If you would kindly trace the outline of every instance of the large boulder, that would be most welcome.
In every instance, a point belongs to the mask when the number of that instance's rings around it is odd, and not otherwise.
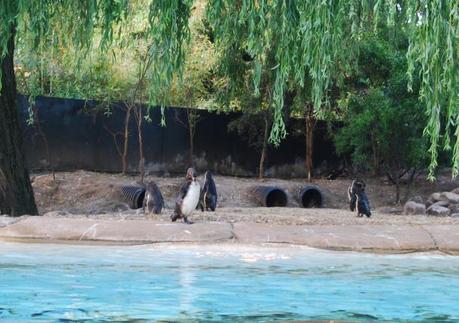
[[[431,206],[438,206],[447,207],[451,204],[447,201],[438,201],[434,203]],[[427,208],[431,207],[430,206],[428,207]]]
[[[449,202],[451,204],[458,204],[459,202],[459,194],[454,193],[450,192],[442,192],[440,196],[441,200],[445,200]]]
[[[417,195],[415,195],[408,199],[408,201],[412,201],[417,203],[421,203],[424,204],[424,200],[421,196]]]
[[[435,204],[434,204],[427,209],[427,214],[433,216],[448,216],[451,214],[451,210],[446,207]]]
[[[437,192],[436,192],[432,194],[431,194],[425,203],[427,208],[436,203],[437,202],[442,200],[441,193]]]
[[[422,215],[426,214],[426,206],[423,204],[412,201],[409,201],[405,204],[404,209],[404,214],[407,215]]]

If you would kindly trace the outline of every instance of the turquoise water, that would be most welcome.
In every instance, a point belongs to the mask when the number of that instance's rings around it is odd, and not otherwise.
[[[228,245],[206,246],[133,246],[127,247],[0,243],[0,320],[53,322],[100,321],[147,322],[151,321],[182,322],[267,322],[279,320],[315,320],[330,319],[352,321],[390,321],[459,322],[459,257],[428,254],[394,255],[379,255],[323,251],[288,247],[270,248],[241,247]]]

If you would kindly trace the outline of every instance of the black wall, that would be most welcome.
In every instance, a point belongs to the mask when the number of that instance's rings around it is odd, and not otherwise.
[[[50,150],[50,160],[47,159],[44,143],[37,126],[25,125],[28,114],[28,101],[26,96],[19,96],[18,100],[25,137],[25,146],[29,167],[33,170],[45,170],[51,165],[57,170],[75,170],[80,169],[100,171],[117,172],[121,171],[121,161],[111,133],[120,133],[117,137],[120,149],[123,149],[123,136],[125,111],[120,104],[111,104],[109,116],[106,112],[106,108],[94,101],[89,101],[43,97],[36,97],[36,109],[41,128],[48,141]],[[227,124],[239,115],[235,114],[218,114],[206,111],[199,111],[199,120],[195,135],[195,165],[199,170],[210,169],[217,173],[230,175],[251,176],[257,173],[259,153],[242,138],[227,131]],[[188,130],[177,119],[186,121],[186,110],[181,108],[165,108],[166,127],[159,126],[161,115],[159,107],[150,110],[151,122],[144,122],[143,129],[144,147],[147,173],[183,173],[188,166]],[[303,120],[291,120],[288,129],[289,135],[278,148],[270,148],[267,163],[268,176],[300,176],[294,170],[293,164],[297,163],[304,165],[305,145],[304,135],[299,135],[304,127]],[[336,163],[333,144],[327,139],[325,125],[319,122],[315,135],[314,164],[319,165]],[[138,167],[138,154],[137,131],[133,113],[130,124],[129,151],[128,157],[129,171],[135,172]]]

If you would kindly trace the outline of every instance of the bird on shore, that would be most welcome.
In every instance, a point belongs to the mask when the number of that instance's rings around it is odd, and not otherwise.
[[[210,171],[206,171],[204,178],[204,185],[202,191],[201,190],[200,200],[199,204],[202,211],[207,210],[215,211],[217,204],[217,192],[215,183],[213,179],[213,177]]]
[[[195,170],[192,168],[188,168],[186,175],[186,179],[185,183],[181,187],[179,193],[176,199],[175,208],[173,213],[171,217],[172,222],[174,222],[178,219],[183,219],[184,223],[191,224],[194,222],[189,221],[188,218],[193,212],[196,208],[199,202],[201,190],[200,184],[197,178]]]
[[[164,205],[164,202],[163,197],[159,189],[159,188],[155,182],[151,181],[146,186],[145,196],[143,202],[143,209],[146,214],[154,213],[155,214],[160,214],[162,209]]]
[[[351,184],[348,189],[348,196],[350,204],[350,211],[356,211],[358,217],[363,217],[361,216],[365,215],[370,218],[371,213],[369,201],[365,192],[365,186],[366,186],[364,182],[360,180],[353,180]]]

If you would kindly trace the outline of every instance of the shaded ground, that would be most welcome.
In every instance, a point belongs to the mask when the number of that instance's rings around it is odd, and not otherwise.
[[[401,207],[392,205],[394,190],[392,186],[377,178],[366,179],[368,196],[375,214],[371,219],[357,218],[348,210],[347,191],[351,179],[338,179],[334,180],[316,179],[312,184],[319,186],[324,195],[324,209],[300,209],[296,197],[297,193],[302,186],[309,184],[303,179],[293,179],[289,180],[275,179],[260,180],[254,179],[214,176],[219,196],[217,213],[196,211],[192,217],[194,221],[254,222],[267,223],[296,224],[346,224],[387,223],[394,224],[459,223],[459,218],[397,215],[401,213]],[[119,193],[120,187],[124,185],[136,185],[136,177],[83,171],[57,173],[55,182],[50,174],[36,174],[32,176],[33,185],[40,214],[54,216],[137,219],[146,217],[140,210],[130,210],[125,203],[120,202]],[[249,192],[256,185],[276,185],[286,190],[289,195],[289,203],[287,208],[259,208]],[[184,178],[170,178],[147,176],[146,181],[154,180],[160,188],[164,197],[166,208],[160,216],[150,216],[161,221],[168,221],[180,185]],[[448,191],[459,186],[459,181],[451,181],[449,173],[439,176],[437,181],[432,183],[417,179],[409,196],[419,196],[425,200],[434,191]]]

